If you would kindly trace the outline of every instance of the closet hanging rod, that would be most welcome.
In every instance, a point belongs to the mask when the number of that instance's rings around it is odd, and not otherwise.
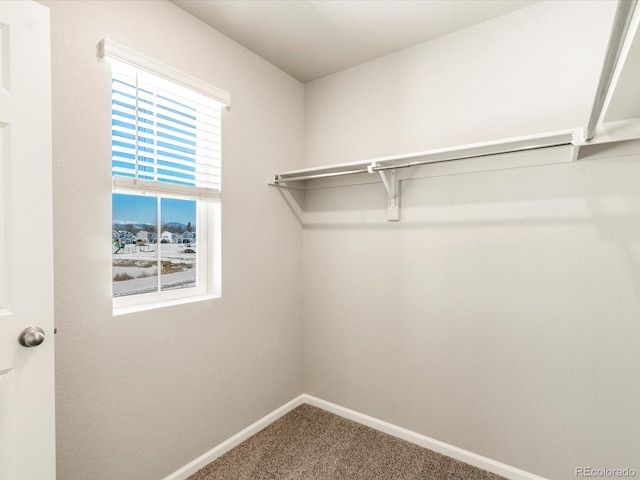
[[[618,3],[603,65],[589,121],[583,133],[583,139],[589,143],[595,137],[596,129],[612,84],[613,78],[633,16],[637,0],[619,0]]]
[[[345,175],[365,173],[369,173],[368,167],[364,167],[364,168],[342,171],[323,173],[304,175],[290,176],[292,177],[286,176],[288,174],[278,174],[274,175],[274,183],[277,184],[280,182],[293,181],[300,181],[330,177]]]
[[[498,152],[469,154],[467,155],[460,155],[453,158],[449,158],[440,160],[425,160],[395,164],[386,165],[382,164],[376,165],[372,163],[368,168],[369,173],[380,171],[390,170],[398,168],[405,168],[429,164],[440,163],[475,158],[485,157],[500,154],[516,153],[521,152],[556,147],[572,145],[572,142],[560,142],[562,143],[557,143],[534,146],[522,147],[516,149],[506,150]]]
[[[292,171],[273,175],[270,183],[277,186],[287,182],[294,182],[355,174],[372,173],[399,168],[407,168],[416,166],[491,156],[501,154],[515,153],[553,147],[573,145],[573,139],[572,132],[557,132],[544,136],[524,137],[502,141],[471,145],[467,145],[462,147],[422,152],[394,157],[388,157],[346,164]]]

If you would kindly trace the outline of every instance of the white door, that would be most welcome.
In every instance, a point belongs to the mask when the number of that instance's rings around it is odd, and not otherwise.
[[[0,479],[23,480],[47,480],[55,478],[54,353],[52,241],[50,52],[49,43],[49,13],[47,8],[30,0],[10,1],[0,0]],[[19,344],[19,336],[26,327],[41,327],[45,339],[40,345],[28,347]],[[26,344],[37,343],[41,336],[33,332],[23,340]]]

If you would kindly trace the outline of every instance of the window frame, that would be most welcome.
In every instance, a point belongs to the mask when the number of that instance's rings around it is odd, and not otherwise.
[[[195,201],[197,210],[196,219],[197,230],[196,253],[196,287],[191,287],[114,297],[111,289],[114,315],[221,297],[221,188],[216,189],[169,184],[163,185],[161,191],[154,189],[152,183],[140,179],[112,175],[112,185],[111,194],[144,195],[156,198],[172,198]],[[100,56],[107,61],[114,60],[128,64],[136,69],[156,76],[210,98],[222,104],[221,112],[230,108],[230,97],[229,93],[127,48],[105,38],[99,44]],[[160,232],[162,219],[158,218],[157,232],[158,260],[161,261],[160,244]]]

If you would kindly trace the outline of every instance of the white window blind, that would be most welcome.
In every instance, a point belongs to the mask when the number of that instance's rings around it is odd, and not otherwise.
[[[143,191],[164,195],[212,201],[220,199],[221,181],[221,112],[223,105],[218,101],[153,74],[114,59],[112,63],[112,172],[115,191]]]

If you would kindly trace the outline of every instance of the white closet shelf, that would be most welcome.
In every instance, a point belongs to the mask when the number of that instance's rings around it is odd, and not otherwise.
[[[380,182],[384,185],[388,196],[388,220],[399,220],[399,207],[400,177],[395,170],[435,164],[464,161],[464,169],[454,169],[452,173],[469,173],[555,163],[571,162],[580,159],[579,153],[581,148],[609,143],[640,139],[640,119],[633,119],[597,125],[594,139],[590,141],[584,140],[584,128],[567,130],[439,149],[325,166],[293,170],[272,175],[268,183],[274,186],[304,190],[320,186],[328,186],[324,180],[330,177],[336,177],[361,174],[378,174],[364,183]],[[540,160],[540,156],[529,156],[516,161],[514,156],[510,156],[499,162],[472,162],[477,159],[537,150],[550,149],[563,146],[560,156],[555,155],[551,161]],[[404,175],[403,178],[417,178],[430,175]]]
[[[293,170],[273,175],[269,183],[278,186],[283,186],[289,182],[298,182],[329,177],[362,173],[372,173],[399,168],[404,168],[427,164],[482,157],[492,155],[552,147],[573,144],[574,130],[567,130],[541,135],[534,135],[466,145],[412,153],[394,156],[382,157],[369,160],[344,163],[312,168]],[[298,188],[304,189],[303,185],[297,184]]]
[[[578,152],[581,147],[613,142],[640,139],[640,118],[597,125],[595,138],[590,142],[583,139],[584,128],[579,128],[527,136],[517,137],[473,144],[378,158],[288,171],[272,175],[268,184],[276,186],[286,186],[290,182],[294,182],[297,188],[306,189],[299,182],[330,177],[363,173],[369,173],[428,164],[475,158],[508,153],[562,146],[573,146],[573,160],[578,159]]]

